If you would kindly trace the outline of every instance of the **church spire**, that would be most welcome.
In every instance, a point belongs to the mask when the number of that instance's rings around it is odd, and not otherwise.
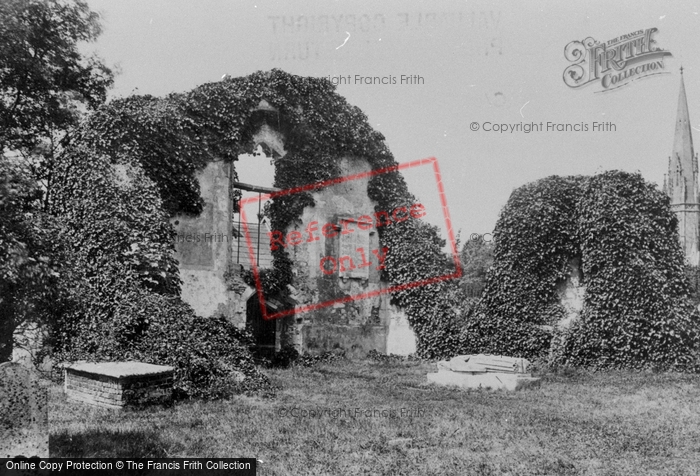
[[[691,124],[689,116],[688,107],[683,75],[683,69],[681,66],[681,79],[672,155],[669,162],[668,174],[665,178],[665,188],[671,202],[671,208],[675,213],[678,219],[678,229],[680,242],[688,262],[695,266],[700,265],[700,192],[698,185],[698,162],[693,148]]]
[[[691,124],[690,122],[686,95],[683,77],[683,70],[681,66],[681,81],[674,138],[672,160],[680,162],[682,169],[692,174],[695,168],[694,160],[695,156],[692,140]]]

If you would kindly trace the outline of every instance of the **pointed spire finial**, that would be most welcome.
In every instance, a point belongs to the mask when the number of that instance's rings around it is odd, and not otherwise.
[[[681,75],[683,75],[683,65],[682,67],[681,65],[680,70]]]

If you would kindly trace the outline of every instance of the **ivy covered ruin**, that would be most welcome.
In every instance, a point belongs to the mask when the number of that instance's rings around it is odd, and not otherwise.
[[[455,260],[441,251],[444,244],[436,229],[420,219],[415,198],[410,194],[382,135],[373,129],[360,109],[348,104],[325,78],[303,78],[275,70],[203,85],[191,91],[162,98],[134,96],[110,102],[90,117],[81,129],[57,172],[51,210],[80,229],[81,250],[90,249],[92,264],[127,268],[146,291],[181,298],[201,317],[219,316],[237,329],[252,328],[258,344],[279,350],[290,345],[301,351],[342,350],[352,355],[371,351],[405,353],[416,351],[425,356],[446,355],[445,344],[458,343],[452,308],[441,299],[451,285],[445,280],[384,295],[381,289],[456,272]],[[270,229],[287,233],[308,228],[310,223],[342,225],[343,220],[393,210],[407,210],[385,226],[357,229],[356,242],[345,244],[341,233],[332,238],[319,232],[317,242],[291,247],[271,246],[271,265],[258,267],[265,302],[282,310],[334,300],[336,304],[270,321],[260,321],[253,269],[237,248],[245,235],[235,219],[240,207],[241,187],[235,164],[239,154],[252,153],[260,146],[275,160],[274,191],[313,185],[303,192],[276,196],[266,208]],[[367,267],[348,273],[326,273],[319,261],[322,256],[337,256],[341,248],[361,243],[367,246]],[[102,306],[105,321],[114,321],[108,303],[100,300],[73,315],[73,321],[94,319],[94,306]],[[358,173],[388,168],[388,172],[345,183],[331,181]],[[346,297],[379,290],[372,298],[341,301]],[[206,234],[227,239],[191,240],[185,237]],[[268,229],[259,230],[263,248],[269,245]],[[106,292],[120,281],[101,277]],[[77,223],[90,215],[87,228]]]

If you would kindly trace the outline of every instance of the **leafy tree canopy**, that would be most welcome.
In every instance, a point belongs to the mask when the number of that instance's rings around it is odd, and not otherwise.
[[[83,110],[96,108],[105,101],[107,90],[113,83],[113,73],[95,56],[84,57],[78,50],[79,43],[94,41],[101,32],[98,14],[91,11],[86,3],[80,0],[3,0],[0,4],[0,152],[13,151],[24,158],[35,178],[42,181],[45,187],[50,187],[52,163],[61,139],[77,124]]]
[[[55,262],[52,258],[57,246],[54,232],[59,222],[40,211],[48,200],[55,157],[70,130],[77,125],[82,111],[96,108],[103,103],[113,79],[112,72],[95,57],[84,57],[78,50],[78,43],[94,41],[100,33],[99,17],[82,0],[3,0],[0,4],[0,338],[0,361],[7,360],[12,354],[12,336],[15,329],[30,318],[36,323],[43,321],[55,287],[49,282],[56,277]]]
[[[463,272],[462,283],[466,285],[475,284],[481,284],[485,282],[486,274],[488,270],[493,263],[493,243],[482,239],[471,239],[464,243],[461,253],[461,260],[463,268]]]
[[[35,212],[33,204],[42,193],[35,183],[18,170],[5,157],[0,157],[0,362],[11,360],[14,329],[31,317],[36,321],[40,320],[40,303],[47,304],[52,289],[51,282],[56,276],[56,271],[51,267],[50,250],[52,243],[51,222],[42,212]]]

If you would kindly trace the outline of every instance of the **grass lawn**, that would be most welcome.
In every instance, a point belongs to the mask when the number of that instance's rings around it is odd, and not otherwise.
[[[364,474],[391,475],[584,475],[700,474],[700,390],[697,376],[676,374],[567,372],[543,375],[542,387],[517,392],[462,390],[427,385],[425,373],[434,371],[436,365],[416,362],[379,363],[369,360],[265,371],[280,388],[276,398],[238,397],[229,401],[208,402],[194,401],[178,403],[172,407],[118,412],[67,401],[60,385],[52,389],[50,412],[50,452],[55,457],[254,457],[264,461],[258,468],[259,475],[341,475]]]

